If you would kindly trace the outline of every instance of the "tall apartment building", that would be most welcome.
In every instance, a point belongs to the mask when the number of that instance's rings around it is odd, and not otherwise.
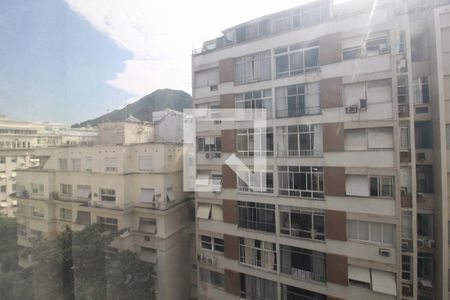
[[[5,117],[0,117],[0,214],[6,215],[10,217],[14,216],[16,212],[17,203],[8,196],[15,192],[16,180],[15,169],[22,169],[35,166],[37,162],[31,158],[33,150],[38,147],[51,147],[63,145],[84,145],[96,143],[97,138],[97,134],[95,130],[91,129],[71,129],[69,125],[50,123],[26,122],[6,119]]]
[[[185,299],[190,293],[191,259],[189,250],[193,234],[188,217],[192,203],[182,187],[182,144],[173,137],[174,142],[166,140],[162,143],[155,135],[159,126],[169,126],[161,119],[155,124],[144,123],[132,118],[122,122],[103,123],[98,126],[99,143],[94,145],[46,148],[36,149],[33,157],[39,159],[39,166],[17,171],[17,190],[14,197],[18,202],[18,244],[28,247],[32,238],[44,238],[53,239],[68,226],[76,231],[96,222],[118,229],[128,228],[127,232],[113,242],[111,251],[130,250],[138,253],[141,259],[155,266],[156,276],[156,299]],[[30,264],[30,257],[21,257],[21,265],[25,267]],[[171,124],[176,124],[172,118],[166,116]],[[179,113],[171,116],[180,119]]]
[[[233,129],[223,128],[221,122],[214,122],[216,128],[197,130],[197,176],[207,176],[219,187],[213,192],[196,192],[196,225],[200,299],[449,299],[449,200],[450,90],[450,6],[447,1],[351,1],[317,1],[250,21],[225,30],[221,37],[207,42],[192,55],[194,104],[196,108],[225,109],[243,108],[254,109],[264,108],[268,111],[267,129],[250,129],[248,122],[235,122]],[[236,172],[223,162],[234,152],[250,169]],[[263,171],[251,167],[253,156],[267,155],[268,169]],[[267,142],[261,145],[261,136],[265,136]]]

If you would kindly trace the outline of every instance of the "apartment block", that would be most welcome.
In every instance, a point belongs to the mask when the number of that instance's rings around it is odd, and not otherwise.
[[[207,108],[220,120],[220,109],[267,109],[266,128],[252,128],[248,122],[236,121],[230,129],[218,120],[208,128],[198,127],[196,145],[197,177],[216,187],[212,192],[196,191],[196,245],[198,261],[198,299],[449,299],[449,187],[450,111],[450,6],[448,1],[317,1],[250,21],[225,30],[220,37],[206,42],[192,56],[194,108]],[[234,171],[225,162],[234,153],[246,167]],[[267,156],[267,169],[252,168],[255,157]]]
[[[35,166],[39,162],[31,156],[35,148],[75,145],[86,145],[95,143],[97,140],[97,134],[95,130],[91,129],[72,129],[67,125],[51,123],[26,122],[6,119],[5,117],[0,117],[0,213],[12,217],[16,216],[17,202],[8,196],[15,192],[16,184],[16,169],[22,169]]]
[[[150,124],[129,119],[122,122],[103,123],[98,126],[99,143],[88,146],[57,147],[36,149],[32,156],[40,161],[37,167],[17,171],[17,186],[14,198],[18,203],[18,243],[26,247],[30,246],[32,239],[39,238],[53,239],[68,226],[75,231],[93,223],[101,223],[115,229],[126,229],[125,233],[115,240],[111,246],[111,251],[131,250],[139,254],[140,259],[155,266],[156,295],[158,299],[185,299],[191,292],[191,275],[192,269],[190,248],[193,232],[189,216],[192,205],[188,194],[183,191],[182,182],[182,144],[166,140],[162,142],[154,136],[160,123]],[[30,257],[21,257],[21,264],[25,266],[32,262]]]

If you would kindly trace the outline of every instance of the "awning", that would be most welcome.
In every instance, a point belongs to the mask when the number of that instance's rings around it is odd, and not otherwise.
[[[371,284],[370,273],[370,269],[362,267],[350,265],[348,267],[348,278],[354,280]]]
[[[209,219],[211,210],[211,205],[209,204],[199,204],[197,211],[197,218],[202,219]]]
[[[372,290],[378,292],[385,294],[392,295],[397,296],[396,279],[395,273],[385,272],[384,271],[372,270]]]
[[[168,188],[166,192],[167,192],[167,197],[169,202],[171,201],[175,201],[175,196],[172,188]]]

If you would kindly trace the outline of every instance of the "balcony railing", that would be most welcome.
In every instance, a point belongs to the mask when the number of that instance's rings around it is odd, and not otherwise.
[[[315,106],[313,107],[299,107],[292,109],[277,109],[276,112],[276,117],[279,118],[294,117],[298,117],[306,115],[311,115],[320,114],[321,112],[321,107],[319,106]]]

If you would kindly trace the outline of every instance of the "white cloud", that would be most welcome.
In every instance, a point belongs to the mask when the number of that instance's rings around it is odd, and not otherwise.
[[[191,93],[191,52],[194,47],[199,47],[203,41],[219,36],[221,30],[239,23],[267,14],[291,7],[307,1],[291,0],[264,1],[256,0],[230,0],[226,1],[196,0],[192,1],[162,0],[65,0],[74,11],[85,18],[95,28],[105,34],[120,46],[133,54],[133,58],[125,62],[125,69],[116,75],[114,79],[105,81],[109,84],[137,96],[141,96],[159,88],[167,88],[182,89]]]

